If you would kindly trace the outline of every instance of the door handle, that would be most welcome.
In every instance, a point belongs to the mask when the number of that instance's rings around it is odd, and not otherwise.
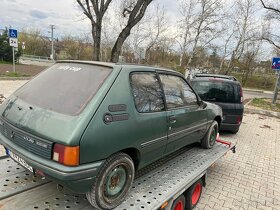
[[[173,115],[169,117],[169,122],[172,124],[176,123],[176,117]]]

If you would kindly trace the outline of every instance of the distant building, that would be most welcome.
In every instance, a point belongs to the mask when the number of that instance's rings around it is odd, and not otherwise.
[[[5,29],[0,29],[0,35],[4,35],[3,34],[5,31]]]

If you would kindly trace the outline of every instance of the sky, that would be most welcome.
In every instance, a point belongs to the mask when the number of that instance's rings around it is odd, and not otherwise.
[[[6,0],[0,0],[1,5],[0,10],[0,29],[4,29],[6,26],[21,31],[24,29],[39,29],[42,35],[50,36],[50,26],[51,24],[55,25],[54,36],[55,38],[70,35],[75,36],[87,34],[91,34],[91,26],[89,21],[83,14],[76,1],[77,0]],[[180,15],[178,9],[179,7],[178,0],[154,0],[154,2],[164,6],[168,20],[169,20],[170,30],[174,31],[175,23]],[[222,0],[225,5],[233,0]],[[266,54],[270,54],[270,50],[268,50]],[[269,55],[265,55],[264,57],[271,56]],[[122,0],[115,0],[118,1]]]
[[[50,30],[50,25],[53,24],[55,25],[55,37],[58,37],[69,34],[74,35],[89,33],[91,29],[89,21],[85,19],[75,0],[23,0],[0,0],[1,4],[0,11],[0,30],[6,27],[10,27],[20,31],[23,29],[38,29],[43,33],[41,34],[47,35]],[[167,13],[168,17],[173,17],[177,15],[177,9],[178,7],[174,0],[156,0],[165,6],[165,8],[168,8]]]

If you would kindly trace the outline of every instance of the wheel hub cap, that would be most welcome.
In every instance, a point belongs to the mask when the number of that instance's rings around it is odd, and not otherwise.
[[[119,166],[115,168],[108,174],[107,179],[105,190],[106,194],[111,197],[117,196],[117,195],[121,193],[125,185],[126,179],[127,177],[126,172],[123,166]]]

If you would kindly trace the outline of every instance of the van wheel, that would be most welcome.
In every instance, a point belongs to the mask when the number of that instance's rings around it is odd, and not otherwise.
[[[91,205],[98,209],[112,209],[119,205],[125,198],[129,191],[133,182],[135,173],[133,160],[127,154],[123,153],[118,153],[113,155],[107,159],[101,168],[97,176],[96,177],[95,182],[88,193],[86,193],[86,196]]]
[[[202,191],[203,184],[201,179],[200,179],[195,183],[187,190],[185,195],[186,199],[186,208],[184,209],[188,210],[193,209],[198,203],[200,199]]]
[[[213,147],[216,141],[217,136],[218,132],[218,125],[217,121],[213,121],[211,125],[203,139],[201,141],[201,146],[206,149],[209,149]]]

